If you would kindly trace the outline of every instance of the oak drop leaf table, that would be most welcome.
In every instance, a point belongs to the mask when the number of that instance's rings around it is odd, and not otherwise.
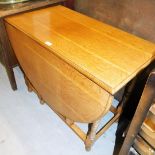
[[[42,101],[46,102],[84,142],[87,150],[89,151],[94,141],[98,139],[104,132],[107,129],[120,117],[122,103],[116,109],[112,104],[115,94],[131,80],[154,59],[155,48],[154,44],[122,31],[118,29],[95,20],[71,10],[62,6],[55,6],[27,13],[23,13],[18,15],[6,18],[6,28],[13,48],[17,58],[25,75],[26,82],[30,90],[34,90],[38,95]],[[110,110],[114,115],[108,123],[97,132],[97,129],[100,123],[102,117],[106,115]],[[86,123],[90,124],[88,133],[84,133],[75,123],[76,122]]]

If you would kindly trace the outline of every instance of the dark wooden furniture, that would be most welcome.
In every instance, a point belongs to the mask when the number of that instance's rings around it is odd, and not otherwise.
[[[134,80],[134,88],[133,86],[131,90],[128,94],[128,97],[126,101],[124,102],[123,111],[120,118],[118,122],[118,126],[117,128],[116,135],[115,146],[113,155],[118,155],[119,151],[122,146],[125,137],[124,134],[128,128],[129,124],[130,126],[131,120],[132,120],[138,104],[140,100],[142,94],[147,80],[149,76],[151,71],[155,68],[155,61],[154,61],[138,75],[137,76]],[[124,93],[125,95],[126,93],[126,92]]]
[[[134,143],[134,141],[136,137],[140,131],[142,124],[146,118],[147,115],[151,106],[152,105],[155,98],[155,70],[153,71],[152,71],[148,78],[148,79],[145,86],[140,100],[137,108],[133,118],[131,122],[130,126],[125,139],[122,147],[120,151],[119,155],[127,155],[129,152],[130,148]],[[154,124],[152,124],[153,129],[154,128]],[[149,154],[153,154],[155,153],[151,153]],[[150,123],[149,121],[148,123]]]
[[[4,18],[8,16],[23,12],[30,11],[36,9],[42,8],[43,7],[47,7],[53,5],[60,4],[65,5],[69,7],[73,8],[73,0],[67,0],[69,1],[63,0],[32,0],[34,1],[29,1],[27,2],[14,4],[8,5],[0,5],[0,37],[1,51],[0,56],[3,58],[0,58],[6,69],[9,79],[12,89],[16,91],[17,87],[13,71],[13,69],[18,63],[11,46],[8,39],[4,24]]]

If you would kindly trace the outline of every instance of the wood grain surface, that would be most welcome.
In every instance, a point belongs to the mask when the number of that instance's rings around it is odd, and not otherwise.
[[[41,96],[46,103],[50,106],[57,112],[69,119],[74,121],[81,122],[92,122],[98,119],[104,115],[108,112],[112,102],[113,97],[107,92],[77,71],[61,59],[54,55],[54,54],[38,44],[38,43],[28,37],[23,33],[15,29],[11,26],[7,24],[7,28],[11,42],[18,60],[26,75],[37,91]],[[20,44],[17,43],[20,42]]]
[[[80,72],[110,93],[113,94],[115,93],[136,75],[139,71],[150,63],[154,57],[155,49],[155,45],[149,42],[110,26],[102,23],[61,6],[57,6],[55,7],[51,7],[44,9],[7,18],[6,17],[6,21],[24,33],[56,55],[68,63]],[[48,42],[53,43],[50,46],[46,44]]]

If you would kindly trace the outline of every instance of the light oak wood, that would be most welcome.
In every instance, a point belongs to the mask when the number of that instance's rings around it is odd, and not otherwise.
[[[0,5],[0,42],[2,49],[0,53],[0,63],[2,60],[2,63],[5,67],[7,72],[10,83],[13,90],[17,90],[17,87],[15,78],[13,70],[14,67],[18,65],[18,62],[15,56],[9,41],[5,27],[4,22],[5,24],[4,18],[8,16],[14,15],[23,12],[30,11],[41,8],[58,4],[63,4],[66,2],[63,0],[33,0],[22,3],[18,3],[7,5]],[[67,6],[69,7],[68,4]]]
[[[110,101],[113,97],[107,92],[77,71],[62,60],[46,49],[41,46],[36,42],[28,37],[23,33],[9,25],[6,25],[12,45],[15,51],[17,58],[25,73],[28,78],[41,97],[45,100],[46,103],[53,108],[59,113],[71,120],[81,122],[92,122],[96,120],[102,116],[107,113],[111,105]],[[18,41],[21,44],[17,44]]]
[[[155,50],[155,46],[154,44],[129,34],[120,30],[99,22],[95,20],[70,10],[66,8],[61,6],[57,6],[28,13],[12,17],[6,18],[7,22],[11,24],[15,27],[21,31],[25,33],[30,37],[38,42],[43,46],[47,48],[56,55],[60,57],[83,74],[90,79],[112,94],[116,93],[119,89],[123,86],[136,75],[139,71],[150,63],[154,57]],[[52,46],[48,46],[46,43],[47,41],[52,43]]]
[[[90,133],[89,132],[85,141],[85,147],[87,151],[90,151],[95,139],[97,130],[99,126],[101,120],[100,119],[96,121],[92,124],[91,128],[91,132]]]
[[[155,48],[154,44],[136,37],[117,29],[101,23],[97,21],[61,6],[57,6],[26,13],[6,18],[6,27],[12,45],[18,60],[26,76],[27,85],[38,94],[39,98],[47,103],[63,120],[84,142],[88,151],[94,142],[96,140],[118,119],[122,110],[122,102],[118,108],[112,107],[113,96],[117,91],[127,84],[130,80],[153,60],[154,56]],[[97,128],[102,117],[110,111],[114,113],[114,115],[108,123],[96,133]],[[88,134],[86,134],[78,128],[75,122],[84,122],[92,125]]]
[[[65,117],[58,113],[56,114],[71,128],[75,133],[75,135],[76,133],[78,137],[84,142],[85,142],[86,138],[87,134],[86,136],[86,133],[83,132],[77,125],[72,123],[72,124],[67,121],[66,121]]]

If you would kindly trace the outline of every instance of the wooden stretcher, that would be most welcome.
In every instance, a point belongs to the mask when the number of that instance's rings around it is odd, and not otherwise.
[[[121,113],[122,101],[117,108],[112,106],[114,95],[140,72],[145,67],[153,60],[154,56],[155,48],[154,44],[136,37],[120,30],[90,18],[61,6],[56,6],[43,9],[6,18],[6,28],[13,48],[17,58],[25,75],[26,82],[29,90],[37,93],[42,103],[44,102],[48,104],[62,119],[84,142],[87,150],[89,150],[94,142],[96,140],[118,119]],[[114,114],[110,121],[102,128],[97,132],[98,127],[102,118],[110,111]],[[84,133],[74,122],[88,123],[90,126],[88,133]],[[133,85],[132,84],[127,88],[129,93]]]

